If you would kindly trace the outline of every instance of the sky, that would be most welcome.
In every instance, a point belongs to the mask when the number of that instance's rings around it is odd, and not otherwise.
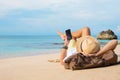
[[[115,33],[115,34],[119,35],[120,31],[120,4],[120,0],[0,0],[0,35],[56,35],[56,31],[59,30],[63,32],[66,30],[64,29],[69,29],[70,27],[71,31],[73,31],[77,30],[85,26],[86,26],[90,27],[91,31],[92,34],[95,35],[104,30],[110,29],[114,31]]]

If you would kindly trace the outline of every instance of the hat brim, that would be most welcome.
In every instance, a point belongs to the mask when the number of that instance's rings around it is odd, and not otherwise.
[[[91,36],[83,36],[85,37],[80,37],[77,41],[76,48],[78,53],[84,53],[84,48],[82,47],[84,40],[89,39],[96,43],[96,46],[94,50],[93,51],[89,51],[87,52],[88,54],[93,53],[94,53],[100,50],[100,45],[98,41],[96,41],[98,40]]]

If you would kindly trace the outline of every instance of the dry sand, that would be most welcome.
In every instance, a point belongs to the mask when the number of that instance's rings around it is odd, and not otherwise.
[[[88,69],[72,71],[70,70],[65,70],[63,66],[58,63],[51,63],[47,61],[50,59],[58,59],[59,57],[59,52],[57,55],[57,53],[55,54],[48,54],[35,56],[23,57],[12,58],[2,59],[0,61],[0,80],[120,80],[120,64],[112,66],[104,67],[100,68]],[[119,62],[120,60],[120,46],[119,44],[115,50],[115,51],[119,56]]]

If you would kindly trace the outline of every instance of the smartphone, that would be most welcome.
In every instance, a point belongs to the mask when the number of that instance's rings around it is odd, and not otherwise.
[[[71,31],[72,30],[69,29],[65,30],[65,31],[67,38],[67,40],[71,40],[72,38]]]

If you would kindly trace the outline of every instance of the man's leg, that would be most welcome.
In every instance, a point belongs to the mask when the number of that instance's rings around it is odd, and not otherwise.
[[[76,38],[81,38],[79,37],[91,35],[91,33],[89,27],[84,27],[74,32],[72,32],[72,36]]]
[[[89,27],[84,27],[80,29],[71,33],[73,38],[79,38],[83,36],[91,35],[91,33]],[[61,38],[61,39],[65,40],[66,39],[66,35],[59,31],[57,32],[58,34]]]

